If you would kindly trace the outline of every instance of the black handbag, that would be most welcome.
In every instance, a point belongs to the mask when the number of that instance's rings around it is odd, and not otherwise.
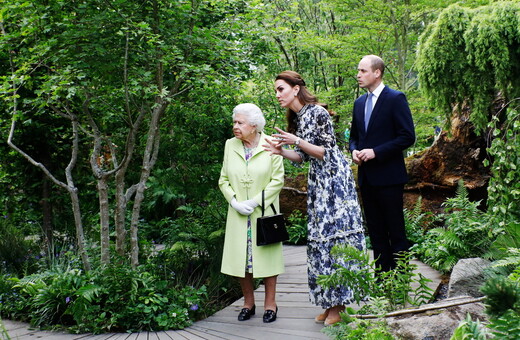
[[[285,241],[289,239],[289,236],[286,228],[284,219],[283,214],[277,214],[276,210],[273,204],[270,205],[275,215],[269,216],[264,216],[264,191],[262,191],[262,217],[257,217],[257,246],[267,245],[271,244]]]

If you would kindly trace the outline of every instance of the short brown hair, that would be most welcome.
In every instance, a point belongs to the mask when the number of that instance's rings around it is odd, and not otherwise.
[[[368,58],[369,60],[370,58],[372,71],[379,69],[381,73],[381,77],[382,77],[384,73],[385,67],[384,61],[379,56],[375,55],[367,55],[362,58]]]

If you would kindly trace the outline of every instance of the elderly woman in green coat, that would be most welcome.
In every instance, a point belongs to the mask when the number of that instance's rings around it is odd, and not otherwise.
[[[265,119],[260,109],[255,104],[245,103],[235,107],[233,111],[233,132],[235,137],[226,141],[222,168],[219,180],[219,187],[229,204],[227,216],[226,229],[221,271],[225,274],[238,277],[244,297],[244,305],[238,316],[239,321],[248,320],[255,312],[256,307],[255,303],[253,278],[263,278],[265,286],[264,312],[263,321],[267,323],[276,320],[278,309],[275,301],[277,276],[284,272],[284,264],[282,252],[282,243],[260,246],[256,246],[256,219],[261,216],[262,191],[264,191],[264,205],[268,207],[273,203],[279,212],[279,196],[284,180],[283,158],[279,156],[272,157],[263,149],[262,144],[266,144],[266,136],[262,131],[265,125]],[[266,207],[265,215],[272,215],[271,209]]]

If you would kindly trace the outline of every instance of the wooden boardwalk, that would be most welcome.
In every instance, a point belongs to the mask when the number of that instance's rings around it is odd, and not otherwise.
[[[279,307],[278,318],[274,323],[266,324],[262,323],[264,287],[260,285],[255,295],[258,313],[249,320],[241,322],[237,320],[237,316],[242,306],[243,300],[239,298],[236,302],[206,319],[196,322],[191,326],[183,330],[154,332],[128,333],[110,333],[97,335],[87,334],[81,334],[77,335],[58,332],[41,331],[30,329],[27,324],[6,320],[2,320],[11,340],[27,340],[31,339],[52,340],[64,340],[69,339],[82,340],[187,340],[204,339],[208,340],[221,339],[231,340],[238,339],[267,340],[317,339],[329,339],[321,332],[323,325],[314,323],[314,317],[322,312],[321,307],[311,305],[309,301],[307,283],[306,246],[284,246],[284,252],[286,272],[279,276],[277,288],[277,303]],[[413,261],[419,265],[418,271],[434,282],[429,285],[435,290],[441,281],[441,277],[439,273],[418,261]],[[0,339],[5,339],[0,331]]]

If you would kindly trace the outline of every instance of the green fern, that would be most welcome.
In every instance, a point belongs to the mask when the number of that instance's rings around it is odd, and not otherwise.
[[[486,303],[486,313],[492,318],[499,318],[510,310],[520,312],[520,283],[509,280],[505,277],[501,276],[494,276],[486,281],[481,290],[486,296],[485,305]]]
[[[426,231],[436,222],[437,218],[430,212],[424,212],[422,208],[422,198],[423,197],[419,196],[412,210],[404,209],[405,226],[407,237],[411,243],[416,244],[422,242],[424,238]]]
[[[516,266],[516,267],[520,266],[520,248],[508,248],[507,251],[508,256],[500,260],[498,260],[493,263],[493,267],[507,267]]]
[[[417,252],[422,261],[436,269],[445,273],[449,273],[460,258],[478,257],[488,252],[497,234],[488,222],[488,216],[478,209],[480,202],[473,202],[469,200],[469,196],[467,190],[464,186],[463,181],[459,181],[456,196],[448,199],[443,204],[445,211],[443,215],[444,219],[444,226],[431,229],[424,238],[423,244],[415,245],[412,249]]]
[[[515,340],[520,339],[520,314],[517,309],[516,311],[510,310],[500,317],[492,320],[489,326],[488,326],[491,330],[496,339],[509,340]]]
[[[481,324],[479,320],[473,321],[470,314],[468,312],[466,319],[462,321],[459,325],[455,330],[453,335],[449,340],[484,340],[489,339],[489,334],[482,324]]]

